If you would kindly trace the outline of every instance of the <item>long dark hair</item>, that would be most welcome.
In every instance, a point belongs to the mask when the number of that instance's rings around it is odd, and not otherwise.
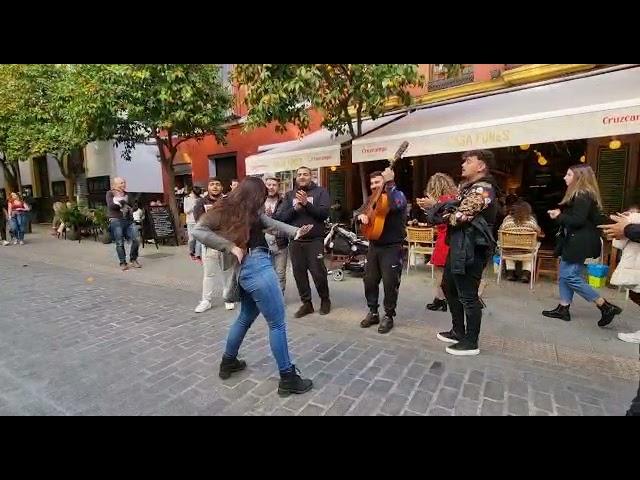
[[[511,208],[511,214],[514,218],[514,222],[518,225],[522,225],[528,221],[532,218],[532,208],[530,204],[523,200],[519,200],[513,204]]]
[[[205,226],[218,233],[241,248],[245,249],[249,239],[251,225],[257,221],[267,196],[267,188],[262,180],[254,177],[247,177],[239,183],[238,187],[225,197],[218,200],[208,212],[202,218],[201,223]]]

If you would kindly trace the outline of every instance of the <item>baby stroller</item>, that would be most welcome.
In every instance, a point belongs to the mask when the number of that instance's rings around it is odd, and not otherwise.
[[[328,272],[334,281],[342,281],[346,271],[358,273],[364,273],[366,262],[366,257],[369,245],[368,241],[360,238],[353,232],[348,230],[346,225],[336,224],[331,225],[324,242],[325,249],[331,256],[330,263],[332,267]]]

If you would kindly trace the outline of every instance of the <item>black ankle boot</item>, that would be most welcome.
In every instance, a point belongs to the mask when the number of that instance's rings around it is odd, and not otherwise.
[[[531,279],[531,272],[529,271],[524,270],[523,272],[522,270],[522,275],[520,279],[521,282],[526,284],[530,283]]]
[[[301,318],[309,314],[314,313],[314,308],[312,303],[310,302],[304,302],[295,314],[294,317],[297,318]]]
[[[507,272],[506,279],[509,281],[514,281],[514,282],[518,280],[518,278],[516,275],[515,271],[507,270]]]
[[[605,301],[603,305],[598,307],[601,312],[601,318],[598,322],[598,327],[604,327],[610,324],[616,315],[622,314],[622,309],[619,307],[609,303],[609,302]]]
[[[329,299],[328,298],[326,299],[322,299],[321,302],[320,310],[319,311],[320,315],[326,315],[330,313],[331,309],[331,303]]]
[[[241,371],[245,369],[247,365],[245,361],[234,358],[223,357],[220,366],[219,377],[224,380],[230,378],[233,373]]]
[[[381,323],[380,322],[379,314],[376,312],[369,312],[366,317],[362,320],[360,324],[361,328],[368,328],[373,325]]]
[[[302,394],[311,390],[313,386],[313,382],[309,379],[303,379],[298,374],[299,372],[293,364],[290,371],[286,373],[281,373],[281,377],[278,389],[278,394],[282,397],[286,397],[292,394]]]
[[[394,325],[393,318],[394,317],[387,314],[383,317],[383,318],[378,328],[378,333],[383,334],[385,334],[392,330]]]
[[[447,312],[447,301],[444,299],[434,298],[433,302],[429,304],[426,305],[426,309],[432,311],[438,311]]]
[[[564,321],[571,321],[570,310],[570,306],[564,306],[559,304],[555,309],[542,312],[542,315],[549,318],[555,318],[560,319]]]

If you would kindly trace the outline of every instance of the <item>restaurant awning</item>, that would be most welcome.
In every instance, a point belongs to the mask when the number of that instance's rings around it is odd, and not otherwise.
[[[295,141],[284,142],[281,146],[271,149],[267,152],[246,157],[245,163],[247,175],[258,175],[268,172],[278,172],[294,170],[303,165],[313,169],[321,167],[340,166],[340,159],[341,145],[351,140],[349,135],[336,136],[324,128]],[[370,132],[399,118],[405,113],[380,117],[375,120],[365,120],[362,125],[363,133]]]
[[[554,83],[418,110],[364,137],[353,141],[353,162],[363,162],[385,159],[394,153],[404,140],[410,143],[405,156],[418,156],[486,148],[494,148],[577,139],[640,133],[640,66],[627,69]]]

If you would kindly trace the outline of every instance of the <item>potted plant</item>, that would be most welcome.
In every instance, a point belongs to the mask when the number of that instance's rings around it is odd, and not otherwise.
[[[96,209],[92,211],[93,217],[93,222],[95,227],[99,229],[99,240],[104,244],[109,244],[112,240],[109,229],[109,219],[107,213],[106,207],[101,207]]]
[[[66,239],[74,241],[80,239],[80,234],[81,228],[87,226],[88,220],[86,214],[79,209],[75,204],[70,207],[66,206],[60,210],[60,218],[66,229]]]

